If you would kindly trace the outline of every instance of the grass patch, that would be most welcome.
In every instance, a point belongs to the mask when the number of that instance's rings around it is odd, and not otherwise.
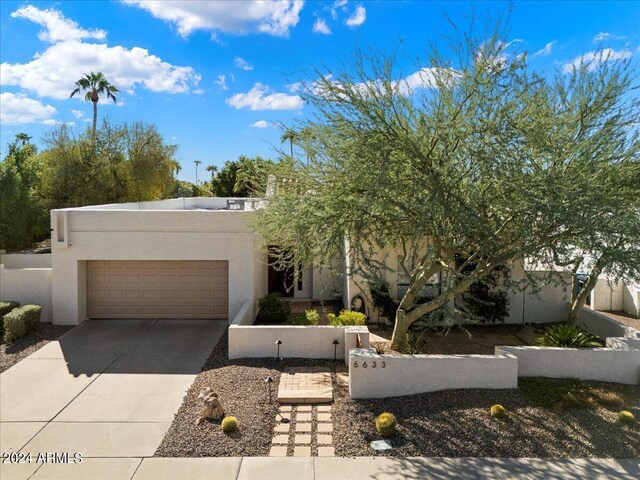
[[[609,387],[596,385],[579,380],[569,379],[522,378],[519,381],[519,388],[524,395],[536,403],[544,407],[559,411],[570,409],[590,409],[603,408],[616,411],[627,405],[627,399],[623,395]]]

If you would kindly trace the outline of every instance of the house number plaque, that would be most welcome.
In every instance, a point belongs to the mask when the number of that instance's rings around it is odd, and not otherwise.
[[[386,362],[381,360],[380,364],[380,368],[386,368]],[[371,368],[377,368],[377,366],[378,366],[376,361],[371,362]],[[368,368],[369,366],[367,362],[366,361],[362,363],[362,368]],[[360,364],[356,361],[354,361],[353,366],[354,368],[358,368]]]

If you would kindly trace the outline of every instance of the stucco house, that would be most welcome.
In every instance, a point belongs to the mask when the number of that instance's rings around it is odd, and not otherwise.
[[[258,298],[270,292],[277,292],[296,301],[341,299],[347,309],[354,297],[362,292],[363,280],[300,265],[300,271],[279,272],[274,269],[249,222],[263,203],[262,199],[199,197],[70,208],[51,211],[51,247],[50,265],[35,256],[4,255],[2,260],[0,296],[43,305],[43,320],[59,324],[78,324],[89,318],[205,318],[232,320],[249,301],[255,316]],[[507,323],[552,322],[566,320],[569,304],[566,291],[560,286],[549,285],[536,297],[520,291],[510,293]],[[406,282],[398,272],[396,254],[381,251],[389,268],[386,277],[392,295],[399,299],[406,289]],[[514,279],[522,278],[524,271],[520,263],[509,272]],[[376,312],[365,293],[367,313],[376,318]]]

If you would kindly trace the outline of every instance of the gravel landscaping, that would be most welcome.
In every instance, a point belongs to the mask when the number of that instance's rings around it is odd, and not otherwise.
[[[331,366],[334,362],[306,360],[284,360],[268,359],[228,360],[227,355],[228,336],[226,332],[216,346],[204,367],[188,391],[180,408],[171,426],[154,456],[167,457],[242,456],[268,456],[273,432],[276,422],[276,397],[281,371],[290,366]],[[232,434],[224,434],[220,427],[220,421],[206,421],[196,427],[194,423],[201,411],[201,404],[197,397],[204,387],[211,387],[217,393],[227,415],[235,416],[239,423],[239,430]],[[273,404],[269,404],[268,389],[264,379],[270,375],[274,380],[271,387]]]
[[[31,333],[20,339],[7,344],[0,342],[0,372],[3,372],[24,358],[41,348],[48,343],[70,330],[74,326],[66,325],[54,325],[50,323],[41,323],[38,331]]]
[[[526,396],[522,390],[463,390],[435,392],[410,396],[368,400],[352,400],[348,394],[348,387],[337,385],[333,411],[334,432],[333,442],[337,456],[366,456],[375,455],[368,443],[381,438],[375,428],[375,418],[382,412],[391,412],[397,417],[399,425],[397,436],[392,439],[393,450],[374,453],[378,455],[403,456],[482,457],[587,457],[640,458],[640,426],[638,422],[630,426],[622,425],[617,419],[618,408],[570,408],[559,411],[544,407]],[[640,386],[594,383],[588,384],[616,391],[627,399],[627,408],[640,418]],[[489,408],[496,403],[503,405],[509,412],[507,419],[499,420],[490,417]],[[521,379],[521,386],[528,381]]]
[[[623,324],[633,328],[640,329],[640,318],[637,318],[623,311],[598,311],[598,313],[602,314],[611,318]]]

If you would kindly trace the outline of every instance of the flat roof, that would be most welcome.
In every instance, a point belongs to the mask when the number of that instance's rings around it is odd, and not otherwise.
[[[108,204],[59,209],[69,211],[253,211],[262,206],[264,198],[216,197],[180,197],[182,198],[160,200],[156,201],[134,202]]]

